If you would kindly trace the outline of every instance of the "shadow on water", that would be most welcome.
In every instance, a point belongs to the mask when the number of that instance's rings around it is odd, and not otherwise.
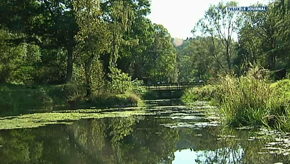
[[[124,164],[128,163],[135,164],[146,163],[150,164],[159,163],[167,164],[172,163],[176,164],[197,163],[270,163],[281,162],[285,163],[289,160],[289,156],[277,155],[268,153],[264,154],[257,154],[263,149],[270,139],[266,138],[255,139],[251,139],[258,135],[255,130],[239,130],[222,128],[216,118],[207,116],[201,109],[183,107],[164,107],[159,109],[153,108],[147,111],[153,115],[132,116],[120,118],[115,118],[89,119],[76,121],[70,125],[50,125],[42,127],[30,129],[4,130],[0,131],[0,158],[1,164],[11,163],[28,163],[81,164],[98,163],[111,164],[109,163]]]

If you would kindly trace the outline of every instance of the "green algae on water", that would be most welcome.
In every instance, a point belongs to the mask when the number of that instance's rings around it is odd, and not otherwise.
[[[105,112],[101,113],[97,109],[94,114],[92,109],[89,113],[85,113],[77,112],[77,109],[76,111],[69,113],[70,112],[62,113],[63,112],[57,113],[58,112],[50,113],[45,113],[29,114],[20,116],[16,116],[6,117],[0,118],[0,130],[13,129],[31,128],[35,128],[47,125],[56,124],[69,124],[73,123],[73,121],[81,120],[82,119],[98,119],[110,117],[128,117],[136,115],[150,115],[144,111],[131,111]]]

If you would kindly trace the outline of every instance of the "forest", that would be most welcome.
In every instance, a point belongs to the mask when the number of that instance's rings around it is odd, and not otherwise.
[[[1,113],[12,113],[19,110],[23,112],[27,109],[45,107],[50,109],[55,107],[80,106],[85,104],[107,107],[115,103],[142,105],[142,95],[147,92],[144,86],[159,83],[174,83],[191,82],[202,80],[208,85],[200,89],[190,89],[186,91],[184,97],[189,101],[201,98],[215,97],[215,102],[220,105],[223,112],[227,113],[229,122],[235,124],[256,124],[256,119],[261,124],[267,124],[264,120],[273,121],[273,117],[284,116],[288,111],[290,84],[288,80],[290,41],[290,1],[276,0],[267,4],[268,12],[246,12],[228,11],[227,7],[240,6],[236,1],[221,2],[217,5],[211,5],[192,30],[192,36],[183,41],[183,45],[176,45],[175,40],[164,26],[153,23],[147,17],[150,12],[150,0],[1,0],[0,5],[0,103]],[[241,112],[241,122],[234,113]],[[247,121],[244,116],[253,115]],[[253,6],[264,6],[265,4],[256,4]],[[250,111],[239,110],[246,107]],[[274,100],[272,95],[279,95]],[[261,109],[257,112],[251,109]],[[231,101],[233,98],[239,102]]]
[[[154,83],[159,81],[175,82],[177,78],[174,73],[176,69],[176,51],[171,41],[171,37],[166,28],[161,25],[152,23],[146,16],[150,13],[150,0],[134,0],[99,0],[81,1],[59,0],[20,0],[5,0],[0,2],[0,35],[1,39],[0,71],[1,95],[0,106],[7,111],[21,107],[44,106],[51,104],[60,106],[68,103],[73,104],[77,101],[82,102],[89,99],[96,99],[104,97],[110,97],[111,101],[116,100],[139,99],[136,95],[125,94],[128,90],[136,92],[142,92],[141,84],[146,83]],[[27,101],[18,105],[12,101]],[[35,103],[34,98],[40,99]]]
[[[238,6],[237,2],[220,3],[216,6],[212,5],[206,12],[204,16],[196,25],[192,32],[194,36],[187,39],[183,45],[177,48],[178,64],[178,69],[180,72],[179,80],[184,81],[190,81],[197,77],[207,80],[216,78],[220,74],[233,74],[240,76],[248,72],[250,68],[257,66],[267,69],[272,72],[283,69],[289,69],[289,28],[289,11],[290,5],[289,1],[277,0],[268,5],[268,12],[243,12],[227,11],[227,7]],[[254,6],[263,6],[263,4],[257,4]]]

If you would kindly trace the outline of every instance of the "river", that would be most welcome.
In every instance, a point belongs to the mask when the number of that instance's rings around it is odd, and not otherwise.
[[[226,128],[221,126],[220,119],[213,111],[216,109],[204,102],[198,103],[190,107],[180,105],[176,106],[152,106],[146,109],[131,108],[102,110],[94,109],[67,111],[61,111],[50,113],[42,113],[0,118],[0,164],[30,164],[34,163],[55,164],[109,164],[113,163],[120,164],[139,164],[143,163],[156,164],[223,163],[289,163],[290,159],[289,154],[288,134],[284,134],[263,129],[255,129],[247,127],[237,129]]]

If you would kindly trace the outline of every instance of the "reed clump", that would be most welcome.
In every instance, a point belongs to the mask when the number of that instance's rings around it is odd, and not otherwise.
[[[271,83],[269,79],[270,74],[268,70],[256,68],[252,68],[245,76],[237,77],[231,76],[227,76],[219,80],[219,89],[215,95],[218,95],[213,99],[217,99],[221,100],[219,104],[221,109],[221,113],[224,117],[227,124],[234,126],[243,126],[248,125],[257,126],[264,125],[268,127],[284,130],[287,130],[288,123],[290,126],[289,118],[289,102],[290,85],[290,81],[288,80],[279,81],[275,83]]]
[[[241,126],[266,126],[270,128],[278,129],[284,131],[290,131],[290,112],[289,108],[290,100],[290,80],[288,79],[281,80],[273,83],[270,80],[270,73],[267,69],[253,68],[246,75],[238,77],[230,75],[220,77],[217,84],[201,88],[187,90],[184,95],[183,98],[188,101],[205,100],[210,100],[220,107],[220,113],[226,124],[234,127]]]

